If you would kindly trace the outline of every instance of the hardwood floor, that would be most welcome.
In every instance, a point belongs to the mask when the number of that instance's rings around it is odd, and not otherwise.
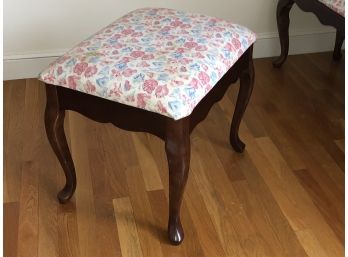
[[[228,256],[249,257],[314,256],[338,257],[344,254],[344,59],[339,63],[331,62],[331,52],[306,55],[290,56],[282,69],[272,69],[271,59],[255,59],[256,81],[254,92],[240,129],[240,135],[246,144],[246,151],[242,154],[235,153],[228,142],[229,130],[238,86],[231,87],[221,102],[212,109],[207,119],[198,126],[191,136],[192,147],[190,172],[182,209],[182,221],[185,231],[185,239],[182,245],[177,247],[169,245],[166,237],[168,194],[168,172],[163,142],[151,135],[121,131],[109,124],[99,124],[70,111],[66,118],[65,127],[77,174],[77,190],[70,202],[64,205],[57,203],[56,194],[63,184],[63,172],[47,140],[44,129],[43,116],[45,101],[44,86],[35,79],[4,81],[4,249],[6,257],[42,257],[69,256],[114,257],[118,256],[155,257],[166,256],[201,257]]]

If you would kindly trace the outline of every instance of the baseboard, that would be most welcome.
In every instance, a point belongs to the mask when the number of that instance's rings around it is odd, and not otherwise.
[[[32,78],[37,76],[45,67],[59,56],[66,52],[66,49],[61,49],[52,51],[23,53],[7,55],[4,56],[3,71],[3,76],[4,80],[20,79],[25,78]],[[289,51],[290,55],[317,52],[332,51],[334,47],[335,33],[331,28],[330,30],[310,31],[312,32],[300,31],[292,32],[290,36],[290,47]],[[278,33],[260,33],[254,48],[254,58],[260,58],[277,56],[280,52]]]

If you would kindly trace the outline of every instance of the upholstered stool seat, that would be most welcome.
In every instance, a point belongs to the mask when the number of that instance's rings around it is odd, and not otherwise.
[[[76,188],[76,178],[75,169],[64,131],[65,110],[75,111],[98,122],[111,123],[124,130],[147,132],[157,136],[165,141],[165,149],[168,161],[169,173],[169,210],[168,233],[171,244],[181,244],[184,234],[180,219],[180,209],[189,170],[190,156],[190,134],[198,123],[204,120],[212,106],[223,97],[230,85],[240,79],[240,87],[233,117],[229,138],[230,143],[237,152],[243,152],[245,146],[238,136],[239,127],[251,95],[254,83],[254,72],[252,56],[255,34],[245,27],[226,21],[208,16],[167,9],[146,9],[136,10],[124,16],[77,45],[53,63],[41,73],[39,79],[46,83],[47,101],[45,115],[46,133],[53,149],[65,173],[66,183],[64,187],[58,194],[59,201],[64,204],[71,198]]]
[[[319,0],[319,1],[328,7],[332,10],[344,17],[345,15],[345,0]]]
[[[40,80],[54,85],[66,87],[117,102],[154,112],[176,119],[182,118],[191,114],[192,110],[239,58],[255,41],[255,34],[245,27],[233,23],[203,15],[167,9],[138,9],[124,16],[82,42],[49,66],[40,76]]]

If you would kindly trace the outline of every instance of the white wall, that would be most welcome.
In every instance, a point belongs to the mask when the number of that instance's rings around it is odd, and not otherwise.
[[[48,63],[65,51],[90,35],[119,17],[134,9],[142,7],[165,7],[197,12],[230,20],[244,25],[255,31],[259,38],[255,48],[255,57],[273,56],[279,54],[279,46],[275,15],[277,0],[215,0],[211,1],[195,0],[128,0],[123,1],[113,0],[30,0],[26,1],[20,0],[4,0],[4,78],[7,79],[34,76]],[[320,51],[325,51],[333,49],[334,39],[334,30],[320,24],[313,14],[301,12],[295,5],[291,13],[291,46],[290,53],[298,53]]]

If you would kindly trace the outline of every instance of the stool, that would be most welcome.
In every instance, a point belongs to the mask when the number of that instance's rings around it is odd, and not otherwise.
[[[59,58],[40,74],[39,79],[46,84],[47,103],[45,113],[45,126],[49,141],[65,173],[66,183],[64,187],[58,194],[59,203],[66,203],[72,196],[76,187],[75,169],[64,131],[64,120],[65,110],[75,111],[98,122],[111,123],[120,128],[131,131],[148,132],[164,140],[169,169],[169,211],[168,234],[170,242],[177,245],[183,241],[184,234],[180,219],[180,208],[188,175],[190,159],[190,134],[197,124],[205,118],[213,105],[223,97],[230,84],[240,79],[240,88],[230,132],[230,143],[237,152],[242,152],[245,146],[238,136],[239,126],[253,89],[254,75],[252,52],[255,34],[243,26],[208,16],[161,8],[146,8],[134,11],[122,17],[79,44]]]
[[[341,49],[345,36],[345,0],[279,0],[277,7],[277,20],[279,36],[280,38],[281,54],[278,58],[273,61],[273,66],[279,68],[286,60],[288,55],[289,45],[289,23],[290,25],[289,13],[294,3],[296,3],[302,10],[306,12],[310,12],[314,13],[322,24],[332,26],[336,28],[336,38],[333,56],[333,59],[337,61],[341,59]]]

